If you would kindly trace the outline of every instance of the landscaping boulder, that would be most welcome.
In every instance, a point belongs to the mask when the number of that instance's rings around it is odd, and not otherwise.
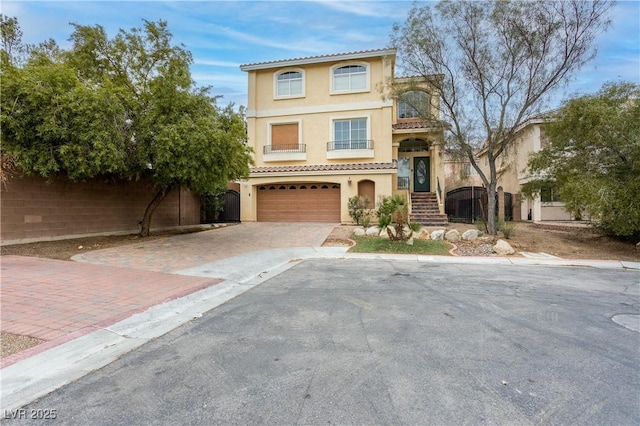
[[[458,242],[461,240],[461,235],[459,231],[455,229],[452,229],[445,233],[444,239],[448,241],[453,243]]]
[[[481,236],[481,232],[479,230],[475,229],[469,229],[462,234],[462,240],[471,241],[473,241],[477,239]]]
[[[369,236],[378,236],[380,233],[380,228],[377,226],[371,226],[373,227],[369,227],[366,231],[366,235]]]
[[[431,239],[434,240],[444,240],[445,230],[436,230],[431,233]]]
[[[355,230],[354,228],[353,235],[356,236],[365,236],[366,234],[366,232],[364,228],[356,228]]]
[[[423,240],[429,240],[431,239],[431,235],[429,231],[427,229],[423,228],[419,230],[415,236],[414,234],[415,238],[417,238]]]
[[[515,251],[510,244],[505,241],[501,239],[499,239],[495,245],[493,247],[493,251],[499,255],[511,255],[515,253]]]
[[[406,244],[410,245],[414,245],[414,238],[413,237],[409,238],[406,242]]]

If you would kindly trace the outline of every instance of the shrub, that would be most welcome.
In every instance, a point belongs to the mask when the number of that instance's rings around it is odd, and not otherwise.
[[[509,239],[514,230],[516,225],[515,222],[509,221],[505,221],[502,220],[498,221],[498,230],[503,233],[504,237],[507,239]]]
[[[356,195],[348,199],[348,212],[353,221],[358,225],[368,226],[370,221],[371,211],[369,210],[370,202],[369,198],[365,196]]]
[[[201,223],[210,223],[219,220],[220,213],[224,210],[225,202],[225,194],[227,189],[226,184],[217,186],[209,191],[200,194],[201,206],[200,216],[201,218]]]
[[[408,215],[408,205],[406,199],[398,195],[384,197],[380,203],[376,214],[378,218],[379,227],[387,229],[390,240],[395,241],[406,241],[412,236],[414,232],[420,229],[420,224],[409,224]],[[406,224],[411,231],[407,234],[405,234],[404,228]],[[393,226],[395,233],[387,228]]]

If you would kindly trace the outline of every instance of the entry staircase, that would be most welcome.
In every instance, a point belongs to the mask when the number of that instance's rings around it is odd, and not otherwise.
[[[433,192],[411,192],[411,212],[409,216],[409,220],[420,224],[423,226],[446,226],[448,222],[446,214],[441,214],[439,208],[436,194]]]

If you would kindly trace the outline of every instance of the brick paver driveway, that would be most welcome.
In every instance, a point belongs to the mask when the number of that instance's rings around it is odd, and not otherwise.
[[[317,223],[243,223],[213,230],[176,236],[163,239],[94,251],[75,256],[74,261],[162,272],[174,272],[227,258],[270,248],[309,247],[319,247],[337,224]]]
[[[5,332],[39,338],[48,342],[2,359],[0,365],[4,367],[26,357],[121,320],[155,305],[219,283],[222,279],[183,276],[170,273],[183,269],[198,266],[226,258],[268,248],[313,247],[320,246],[336,224],[307,224],[251,223],[240,224],[198,233],[188,234],[85,253],[75,259],[83,263],[15,256],[2,256],[1,316],[0,328]]]

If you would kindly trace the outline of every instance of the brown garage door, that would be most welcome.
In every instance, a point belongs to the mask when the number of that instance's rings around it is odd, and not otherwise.
[[[258,221],[267,222],[340,222],[340,185],[328,183],[297,184],[283,184],[259,186],[257,191]]]

